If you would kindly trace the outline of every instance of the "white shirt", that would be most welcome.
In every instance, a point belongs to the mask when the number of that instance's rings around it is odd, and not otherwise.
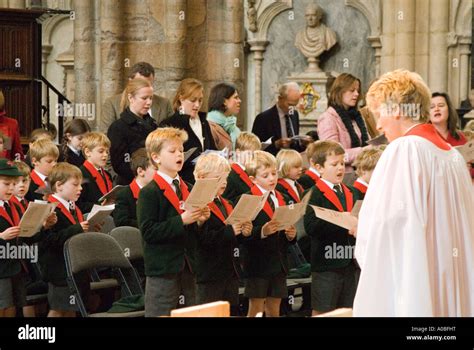
[[[271,191],[271,193],[269,196],[273,202],[276,209],[277,208],[279,207],[278,199],[277,201],[276,195],[274,191]],[[266,194],[268,191],[264,189],[259,185],[257,184],[258,189],[263,193],[261,194]],[[262,227],[261,234],[261,238],[264,239],[268,237],[263,234],[263,229]]]
[[[178,174],[175,178],[173,178],[166,174],[158,170],[157,173],[174,189],[175,193],[176,193],[177,190],[173,183],[173,180],[177,180],[180,181],[179,176]]]
[[[244,172],[245,170],[245,165],[244,167],[241,163],[237,162],[234,162],[234,164],[238,165]]]
[[[45,175],[44,175],[36,170],[35,169],[31,170],[34,171],[40,178],[44,183],[46,181],[44,180],[48,177]]]
[[[299,199],[300,199],[299,193],[297,188],[296,186],[296,182],[294,180],[286,178],[283,179],[289,184],[296,194]]]
[[[322,178],[320,179],[332,189],[330,190],[332,190],[336,192],[335,189],[335,187],[336,185],[332,183],[331,182],[326,180]],[[342,187],[340,184],[338,185],[341,191],[342,191]]]
[[[201,121],[199,117],[195,117],[197,118],[190,118],[189,121],[190,126],[193,131],[198,138],[203,148],[204,146],[204,138],[202,132],[202,126]]]
[[[76,149],[72,146],[69,144],[67,145],[70,150],[74,153],[79,156],[80,155],[80,151]]]
[[[308,170],[312,172],[318,176],[319,178],[321,177],[320,173],[315,169],[316,168],[310,167]]]
[[[285,112],[282,110],[280,108],[277,103],[277,108],[279,116],[281,132],[281,136],[282,138],[286,138],[288,137],[286,127]]]
[[[361,178],[357,178],[356,181],[357,182],[358,182],[367,187],[370,185]]]
[[[0,200],[0,206],[3,207],[4,207],[4,203],[7,201]]]
[[[70,210],[70,203],[73,203],[71,202],[63,199],[63,198],[56,194],[51,195],[58,200],[69,212]]]

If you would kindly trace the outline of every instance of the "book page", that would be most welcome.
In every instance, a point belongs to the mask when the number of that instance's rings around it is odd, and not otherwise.
[[[304,216],[309,200],[311,196],[312,190],[310,190],[303,198],[300,203],[290,204],[292,205],[287,205],[276,208],[272,221],[276,221],[281,224],[278,226],[278,230],[282,230],[288,228],[293,225],[297,222]]]
[[[331,223],[349,230],[357,226],[357,218],[353,216],[347,212],[340,212],[312,205],[310,206],[315,210],[315,214],[318,218],[322,219]]]
[[[474,140],[472,140],[467,143],[461,146],[456,146],[455,149],[457,149],[461,154],[465,160],[466,162],[470,162],[474,161]]]
[[[187,161],[190,157],[197,149],[197,147],[193,147],[191,148],[187,151],[184,154],[184,158],[183,163]]]
[[[19,237],[31,237],[41,230],[44,222],[47,218],[54,210],[58,203],[39,203],[41,202],[30,202],[27,209],[23,215],[19,224],[20,228],[20,233]]]
[[[98,224],[100,225],[104,222],[105,218],[111,214],[115,207],[115,204],[107,205],[103,206],[95,204],[94,205],[90,213],[88,214],[87,219],[91,228]]]
[[[231,225],[251,221],[253,221],[264,206],[268,196],[269,192],[261,196],[245,194],[241,196],[239,201],[233,210],[230,216],[227,218],[226,223]]]
[[[213,201],[216,195],[219,188],[219,184],[221,181],[221,177],[217,178],[209,179],[197,179],[187,199],[184,204],[184,209],[189,210],[200,209],[206,207],[209,203]]]
[[[122,185],[116,185],[116,186],[112,188],[112,190],[107,193],[100,198],[99,198],[98,202],[100,203],[106,200],[107,200],[107,204],[111,204],[115,203],[117,195],[121,190],[127,187],[128,186]]]

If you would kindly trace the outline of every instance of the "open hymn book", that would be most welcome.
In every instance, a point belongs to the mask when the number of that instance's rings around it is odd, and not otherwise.
[[[461,146],[454,147],[461,153],[466,162],[470,162],[474,161],[474,140],[471,140],[471,141]]]
[[[319,218],[341,227],[346,228],[344,229],[350,230],[356,227],[358,222],[357,216],[363,201],[357,201],[354,207],[354,209],[351,213],[347,212],[341,212],[317,206],[311,205],[315,212],[315,215]],[[357,203],[362,202],[359,204]]]
[[[102,206],[100,205],[94,204],[94,205],[87,217],[87,221],[89,222],[90,227],[93,227],[97,225],[100,225],[104,222],[105,218],[111,214],[115,207],[115,204]]]
[[[28,207],[22,217],[19,225],[20,227],[20,233],[19,237],[31,237],[41,230],[44,222],[57,206],[57,203],[50,203],[43,201],[29,203]]]
[[[213,201],[216,196],[219,189],[222,183],[227,179],[228,173],[223,173],[219,178],[203,179],[197,179],[187,199],[184,204],[184,209],[188,210],[199,209],[206,207],[209,203]]]
[[[279,223],[278,230],[282,230],[287,228],[295,224],[305,215],[307,205],[311,196],[312,190],[310,190],[303,198],[300,203],[282,206],[276,208],[273,216],[271,221],[276,221]]]
[[[246,222],[253,221],[262,209],[266,202],[269,194],[268,192],[261,196],[255,195],[244,194],[240,197],[239,201],[226,221],[226,224],[232,225]]]

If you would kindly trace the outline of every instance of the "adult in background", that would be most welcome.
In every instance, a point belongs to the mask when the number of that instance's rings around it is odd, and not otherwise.
[[[276,104],[272,107],[256,116],[252,128],[252,132],[258,136],[263,143],[271,138],[271,145],[264,150],[276,156],[280,149],[285,149],[289,148],[294,149],[300,152],[304,151],[310,139],[296,140],[290,138],[299,135],[299,115],[296,108],[301,97],[301,93],[298,84],[294,82],[290,82],[280,86],[278,90],[278,96]]]
[[[431,92],[419,75],[405,70],[398,70],[383,75],[370,88],[367,95],[368,106],[376,117],[378,130],[383,132],[390,143],[383,153],[373,173],[359,216],[355,254],[361,268],[361,273],[354,304],[354,316],[389,317],[474,317],[474,272],[472,268],[474,255],[474,190],[463,158],[438,133],[433,125],[429,124]]]
[[[0,89],[0,133],[3,134],[4,140],[3,151],[0,155],[1,158],[6,158],[12,160],[23,160],[24,156],[21,145],[20,138],[19,126],[17,120],[12,118],[7,117],[7,114],[5,108],[5,98],[3,93]]]
[[[107,99],[104,103],[102,109],[102,113],[99,128],[101,132],[107,133],[109,127],[115,120],[119,119],[123,111],[121,107],[122,94],[118,94]],[[152,106],[148,113],[156,122],[158,124],[163,120],[173,114],[173,112],[170,101],[166,98],[154,94],[152,100]],[[153,66],[146,62],[139,62],[132,66],[128,79],[129,81],[138,78],[144,79],[149,81],[151,86],[153,87],[155,72]]]
[[[122,95],[121,108],[122,112],[119,119],[113,122],[108,129],[107,135],[111,142],[111,146],[110,153],[112,166],[118,177],[116,183],[122,185],[128,185],[133,180],[134,175],[130,166],[132,153],[141,148],[145,147],[145,140],[149,133],[157,128],[156,122],[149,114],[153,99],[153,88],[149,80],[138,78],[129,81]]]
[[[234,149],[236,140],[241,131],[237,126],[237,119],[236,115],[240,112],[241,101],[238,90],[232,85],[225,83],[220,83],[212,88],[210,94],[208,101],[208,110],[207,119],[211,128],[212,135],[218,150],[226,148],[230,151]]]
[[[183,80],[178,88],[173,102],[173,106],[175,113],[170,117],[161,122],[160,127],[168,126],[178,128],[187,132],[188,138],[183,146],[185,152],[195,147],[196,149],[190,156],[183,166],[180,175],[186,182],[191,183],[195,182],[193,174],[194,168],[193,160],[206,150],[215,150],[217,149],[213,139],[210,126],[206,119],[206,113],[200,111],[203,101],[204,91],[202,83],[196,79],[188,78]]]
[[[347,73],[341,73],[335,80],[330,89],[328,102],[329,106],[327,110],[321,115],[318,121],[318,133],[320,140],[332,140],[340,143],[346,151],[345,159],[346,167],[346,172],[353,172],[351,165],[357,156],[367,144],[368,134],[364,120],[358,110],[357,106],[360,98],[361,84],[360,80],[352,75]]]

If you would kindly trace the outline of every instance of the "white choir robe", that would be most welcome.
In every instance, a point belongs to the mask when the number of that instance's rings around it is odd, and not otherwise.
[[[456,150],[442,150],[426,139],[419,136],[405,136],[395,140],[386,148],[375,169],[359,217],[355,255],[362,269],[353,308],[353,316],[413,317],[438,316],[474,316],[474,191],[465,161]]]

